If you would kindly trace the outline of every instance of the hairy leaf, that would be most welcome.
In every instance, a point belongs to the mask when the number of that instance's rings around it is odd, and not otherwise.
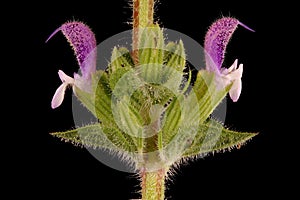
[[[218,122],[214,120],[210,120],[200,125],[199,125],[197,133],[190,147],[185,151],[184,156],[186,157],[204,154],[205,153],[216,152],[236,147],[244,143],[248,140],[257,135],[257,133],[241,132],[234,131],[223,127],[223,125]]]
[[[121,152],[123,151],[123,153],[127,152],[131,153],[136,151],[136,148],[133,142],[128,139],[120,130],[110,127],[104,127],[100,124],[93,124],[89,125],[75,129],[63,132],[55,132],[50,134],[63,140],[67,142],[70,142],[77,145],[82,145],[88,147],[97,148],[101,148]]]

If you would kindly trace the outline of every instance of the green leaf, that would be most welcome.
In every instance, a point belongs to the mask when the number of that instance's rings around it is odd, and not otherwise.
[[[107,149],[120,152],[120,153],[124,153],[128,152],[131,153],[136,151],[135,145],[126,138],[120,130],[110,127],[104,127],[100,124],[93,124],[90,125],[71,130],[63,132],[55,132],[50,134],[63,140],[67,142],[71,142],[73,144],[87,146],[85,147],[100,148]]]
[[[71,142],[73,144],[79,145],[83,145],[88,147],[99,148],[116,149],[117,147],[112,144],[108,139],[104,133],[100,125],[101,124],[92,124],[94,125],[90,125],[67,131],[63,132],[58,132],[50,133],[50,134],[63,140],[67,142]]]
[[[192,143],[189,148],[187,148],[184,154],[184,157],[188,157],[198,155],[205,154],[203,153],[218,152],[224,150],[229,149],[240,146],[253,137],[257,135],[257,133],[241,132],[233,131],[223,127],[223,125],[216,121],[212,119],[200,125],[199,125],[197,133]]]

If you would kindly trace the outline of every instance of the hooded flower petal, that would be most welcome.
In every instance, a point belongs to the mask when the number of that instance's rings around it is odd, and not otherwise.
[[[65,93],[66,88],[70,85],[74,86],[73,85],[74,83],[74,79],[66,75],[63,71],[59,70],[58,75],[59,73],[60,80],[61,78],[62,83],[56,91],[52,99],[51,105],[52,109],[54,109],[60,106],[63,101]]]
[[[211,71],[216,71],[216,72],[220,71],[224,59],[226,48],[226,47],[232,35],[236,29],[238,25],[240,25],[247,29],[251,31],[254,31],[248,27],[237,20],[238,19],[227,17],[225,17],[218,20],[212,24],[207,33],[205,37],[204,49],[205,49],[206,68]]]
[[[93,74],[96,70],[96,57],[97,53],[96,48],[96,40],[94,34],[88,26],[80,22],[79,22],[73,21],[75,22],[69,22],[64,24],[53,32],[47,40],[46,42],[56,34],[57,32],[62,31],[62,32],[67,39],[70,44],[73,48],[83,76],[83,78],[88,79],[89,79],[92,72]]]

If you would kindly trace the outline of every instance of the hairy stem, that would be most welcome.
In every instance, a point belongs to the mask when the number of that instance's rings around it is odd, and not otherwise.
[[[141,171],[141,178],[142,196],[142,200],[164,200],[165,185],[166,169],[159,169],[159,170],[151,172],[143,171]]]
[[[137,65],[139,62],[138,48],[139,44],[139,29],[141,28],[145,28],[153,24],[154,4],[154,0],[133,0],[133,33],[132,38],[133,42],[132,46],[133,50],[133,54],[132,56],[135,64]]]

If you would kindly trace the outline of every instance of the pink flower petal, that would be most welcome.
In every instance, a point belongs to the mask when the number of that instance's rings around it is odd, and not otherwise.
[[[62,104],[64,98],[66,87],[67,89],[68,84],[64,82],[65,83],[62,83],[56,91],[52,99],[51,105],[52,109],[54,109],[58,107]]]
[[[63,101],[65,93],[65,91],[68,85],[74,85],[74,79],[67,75],[61,70],[59,70],[58,73],[59,76],[62,82],[62,83],[56,91],[54,95],[51,103],[51,107],[54,109],[60,106]]]
[[[238,60],[237,58],[229,69],[228,67],[228,73],[229,73],[237,69]]]
[[[68,84],[74,84],[74,79],[71,77],[67,75],[61,70],[60,71],[59,69],[58,74],[62,82],[64,83],[64,82]]]
[[[238,69],[235,70],[231,72],[226,76],[233,81],[233,84],[229,91],[229,94],[234,103],[235,102],[239,99],[242,89],[242,79],[241,81],[243,70],[243,64],[240,64]]]
[[[240,64],[238,68],[227,73],[229,74],[225,75],[228,79],[233,80],[241,79],[243,72],[243,64]]]
[[[229,95],[233,102],[237,102],[240,96],[242,88],[242,83],[241,79],[236,79],[238,80],[234,80],[233,84],[230,90],[229,91]]]

